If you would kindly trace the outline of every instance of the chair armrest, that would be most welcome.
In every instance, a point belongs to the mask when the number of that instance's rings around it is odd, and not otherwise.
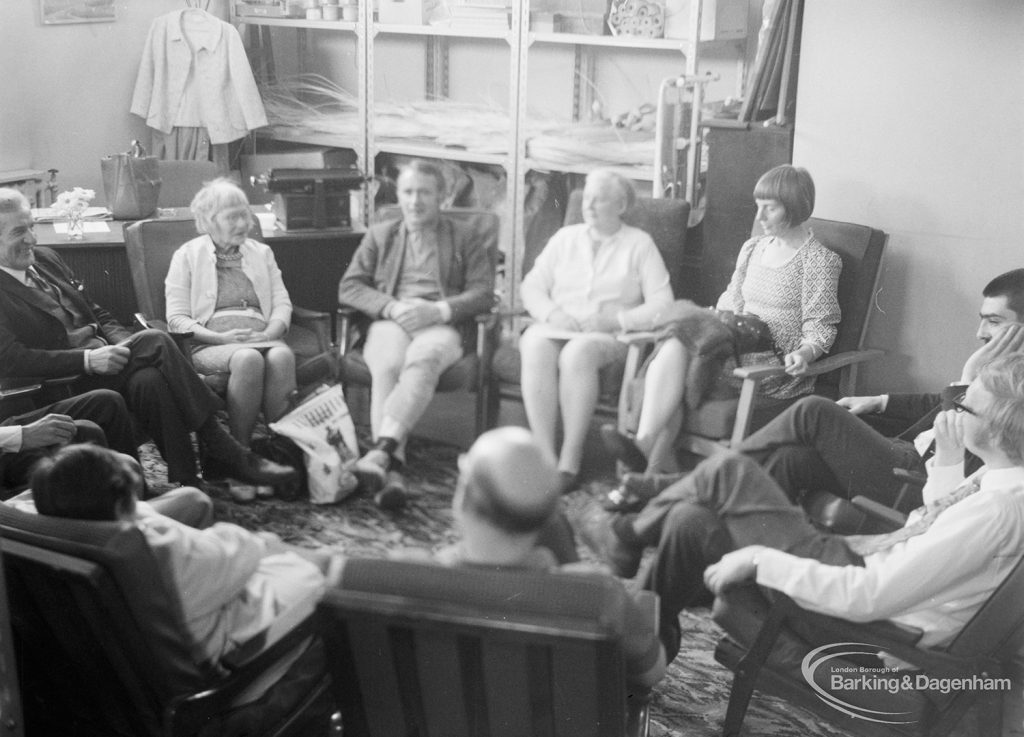
[[[653,343],[655,342],[659,333],[652,331],[633,331],[622,333],[616,335],[617,340],[628,345],[641,345]]]
[[[337,354],[334,350],[334,337],[332,321],[334,317],[329,313],[296,306],[292,308],[292,324],[303,327],[313,332],[317,339],[319,354],[331,354],[331,360],[336,362]],[[332,375],[337,376],[336,367],[332,367]]]
[[[869,498],[862,496],[854,496],[851,501],[853,505],[865,513],[890,523],[896,527],[902,527],[906,521],[906,515],[894,509]]]
[[[0,383],[0,400],[31,396],[41,390],[43,385],[41,379],[6,379]]]
[[[884,351],[873,349],[868,350],[848,351],[832,356],[828,356],[810,364],[804,376],[818,376],[838,369],[872,360],[884,355]],[[771,377],[784,375],[785,371],[782,366],[774,365],[756,365],[745,367],[738,367],[734,369],[733,374],[736,378],[760,380]]]
[[[134,318],[136,325],[143,329],[154,329],[168,334],[175,342],[180,344],[193,338],[195,334],[191,331],[183,332],[171,332],[166,321],[154,318],[150,318],[142,313],[135,313]]]
[[[831,372],[835,370],[877,359],[884,356],[884,351],[877,349],[863,349],[865,350],[848,351],[834,355],[826,356],[810,364],[806,375],[815,376]]]
[[[167,708],[166,719],[172,726],[171,734],[193,734],[207,720],[209,715],[221,712],[227,709],[235,698],[260,678],[283,657],[291,652],[308,638],[316,634],[315,616],[308,616],[270,645],[248,660],[235,666],[225,677],[207,689],[198,693],[182,695],[173,699]]]
[[[328,312],[320,311],[293,305],[292,312],[292,319],[297,322],[311,324],[330,320],[331,316]]]

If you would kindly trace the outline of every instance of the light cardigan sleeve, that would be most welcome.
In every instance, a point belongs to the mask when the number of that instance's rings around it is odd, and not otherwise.
[[[187,243],[174,252],[165,281],[165,312],[169,331],[177,333],[184,333],[192,331],[199,322],[195,317],[191,299],[193,273],[189,261],[189,244]]]
[[[669,275],[661,255],[652,239],[648,236],[645,241],[636,251],[636,261],[634,265],[639,275],[643,297],[643,303],[622,312],[619,317],[621,326],[625,331],[653,329],[660,316],[674,301]]]
[[[802,343],[812,345],[822,353],[827,353],[836,338],[841,312],[838,300],[838,282],[842,267],[842,261],[839,255],[813,240],[804,250],[802,276]]]
[[[555,270],[560,252],[566,245],[572,231],[568,228],[562,228],[553,235],[535,260],[533,266],[521,282],[520,290],[523,306],[532,317],[544,323],[557,308],[557,304],[551,297],[555,279]]]

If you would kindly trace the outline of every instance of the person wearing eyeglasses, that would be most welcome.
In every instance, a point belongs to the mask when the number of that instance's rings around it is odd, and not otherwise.
[[[992,360],[1024,349],[1024,268],[1002,273],[984,287],[977,335],[982,345],[970,355],[956,384],[934,393],[909,393],[845,397],[835,401],[819,396],[805,397],[746,439],[736,449],[756,459],[796,503],[805,490],[826,491],[847,500],[860,495],[891,506],[902,489],[902,481],[893,474],[894,467],[923,475],[925,461],[934,453],[932,423],[943,406],[943,398],[952,399]],[[627,473],[620,488],[604,503],[609,512],[636,512],[679,477],[645,477]],[[967,451],[963,468],[968,474],[976,470],[980,462]],[[920,499],[909,499],[911,506]]]
[[[622,575],[633,575],[646,545],[657,549],[641,578],[642,587],[661,596],[661,636],[670,658],[677,652],[680,636],[678,613],[684,608],[708,602],[710,596],[747,582],[785,594],[805,609],[858,622],[887,619],[922,631],[919,647],[941,646],[951,641],[995,590],[1024,552],[1024,354],[1016,353],[996,358],[981,368],[964,393],[934,419],[935,454],[924,464],[929,478],[923,492],[924,505],[910,513],[904,527],[886,534],[844,536],[820,531],[760,464],[748,455],[733,451],[709,458],[644,510],[661,509],[657,523],[640,530],[629,525],[626,515],[618,526],[599,521],[584,530],[584,540]],[[962,460],[966,449],[983,463],[974,474],[966,475]]]

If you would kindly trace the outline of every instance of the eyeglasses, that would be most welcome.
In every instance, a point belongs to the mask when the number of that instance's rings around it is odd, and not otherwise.
[[[962,394],[951,402],[951,405],[954,411],[958,413],[965,413],[978,416],[978,413],[974,410],[963,404],[962,401],[966,396],[966,394]]]

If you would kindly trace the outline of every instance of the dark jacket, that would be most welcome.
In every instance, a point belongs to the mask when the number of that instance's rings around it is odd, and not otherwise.
[[[52,301],[37,289],[25,286],[8,273],[0,270],[0,377],[58,377],[84,372],[84,349],[71,348],[66,329],[60,317],[52,309]],[[110,343],[116,343],[129,337],[131,332],[115,320],[109,312],[89,299],[81,283],[53,250],[38,246],[35,250],[36,268],[42,276],[56,286],[66,298],[73,302],[77,311],[87,316],[88,322],[96,324],[97,334]]]
[[[438,263],[442,293],[452,311],[451,321],[466,338],[473,334],[473,329],[465,329],[475,316],[487,312],[494,304],[494,263],[497,234],[489,229],[481,229],[468,222],[461,222],[442,214],[438,228]],[[401,274],[405,252],[406,230],[401,219],[372,226],[364,237],[339,285],[339,303],[354,307],[372,318],[379,318],[386,305],[393,300]]]

